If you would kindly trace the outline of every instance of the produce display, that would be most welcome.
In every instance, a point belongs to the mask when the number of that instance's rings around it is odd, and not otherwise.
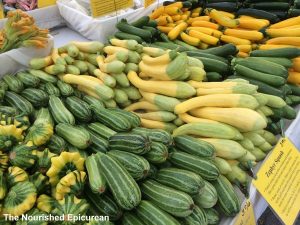
[[[4,7],[6,10],[10,10],[19,9],[23,11],[28,11],[33,10],[37,8],[37,0],[3,0],[4,6]]]
[[[115,24],[119,31],[109,37],[106,44],[95,41],[85,42],[73,41],[62,47],[54,48],[49,56],[31,59],[27,69],[14,74],[5,74],[0,81],[0,213],[14,215],[60,215],[64,214],[109,216],[110,221],[102,222],[64,221],[59,224],[90,224],[191,225],[218,225],[222,217],[235,217],[241,210],[240,194],[248,195],[254,166],[264,159],[277,143],[277,135],[282,133],[282,119],[294,120],[297,114],[293,107],[300,103],[300,53],[297,42],[300,16],[279,21],[284,11],[295,12],[287,2],[260,2],[247,0],[240,4],[236,1],[208,1],[204,4],[196,1],[168,2],[154,10],[151,15],[142,17],[130,24],[124,19]],[[19,24],[28,23],[35,28],[32,19],[17,10],[13,15],[14,20],[22,18]],[[43,30],[36,30],[30,41],[46,41]],[[260,10],[272,10],[263,19]],[[10,21],[8,28],[14,27],[18,22]],[[0,217],[1,224],[13,224]],[[47,221],[43,221],[38,224],[58,224]]]

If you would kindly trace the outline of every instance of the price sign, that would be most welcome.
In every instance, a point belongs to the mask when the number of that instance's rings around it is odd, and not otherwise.
[[[146,8],[153,4],[156,0],[145,0],[144,3],[144,7]]]
[[[56,0],[38,0],[38,8],[49,7],[47,6],[55,5],[56,4]]]
[[[234,225],[256,225],[256,221],[254,213],[253,206],[250,200],[248,199],[246,199],[244,203],[240,213],[237,216]]]
[[[4,12],[2,3],[0,1],[0,19],[3,19],[4,17]]]
[[[252,181],[253,183],[261,194],[282,220],[285,225],[293,225],[300,210],[300,153],[288,138],[282,138],[276,146],[271,154],[264,163],[257,174],[257,179]]]
[[[133,0],[107,0],[103,1],[95,0],[91,0],[91,9],[93,17],[99,17],[104,15],[109,14],[118,10],[127,8],[132,7],[133,7]]]

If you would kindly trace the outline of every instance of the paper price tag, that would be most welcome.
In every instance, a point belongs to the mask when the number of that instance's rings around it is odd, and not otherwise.
[[[144,3],[144,7],[146,8],[153,4],[156,0],[145,0]]]
[[[300,153],[288,138],[282,138],[276,146],[271,154],[261,167],[257,174],[257,179],[252,181],[253,183],[261,194],[282,220],[284,224],[289,225],[293,224],[300,210]]]
[[[55,5],[56,4],[56,0],[38,0],[38,8],[49,7],[47,6]]]
[[[2,3],[0,3],[0,19],[3,19],[4,17],[4,12]]]
[[[234,225],[256,225],[256,221],[254,213],[253,206],[250,200],[248,199],[246,199],[246,201],[244,203],[240,213],[237,216]]]
[[[133,7],[133,0],[107,0],[103,1],[95,0],[91,0],[91,8],[93,17],[99,17],[104,15],[109,14],[118,10],[127,8],[132,7]]]

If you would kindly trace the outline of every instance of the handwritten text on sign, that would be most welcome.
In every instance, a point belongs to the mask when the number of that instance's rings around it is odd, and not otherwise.
[[[236,218],[234,225],[256,225],[256,221],[254,213],[253,206],[250,200],[248,199],[247,198],[241,210],[241,211]]]
[[[253,180],[254,185],[286,225],[292,225],[294,222],[299,212],[300,208],[300,154],[296,147],[291,143],[289,139],[285,138],[278,143],[269,157],[261,167],[257,175],[257,180]]]
[[[133,7],[133,0],[107,0],[103,1],[95,0],[91,0],[91,8],[93,17],[98,17],[109,14],[116,11],[117,10]]]

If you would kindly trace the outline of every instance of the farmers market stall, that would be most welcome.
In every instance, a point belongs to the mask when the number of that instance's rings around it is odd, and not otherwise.
[[[299,31],[298,2],[257,3],[251,0],[242,3],[213,1],[155,2],[146,8],[136,5],[117,16],[93,18],[90,6],[84,1],[59,0],[56,5],[42,10],[53,12],[52,16],[34,15],[35,9],[28,17],[20,11],[10,12],[9,21],[0,32],[0,63],[6,67],[0,67],[0,172],[0,213],[14,216],[27,215],[38,215],[46,222],[49,215],[60,216],[65,214],[99,216],[84,224],[142,224],[146,225],[213,224],[243,224],[258,219],[270,204],[284,224],[291,224],[297,218],[297,197],[289,210],[283,215],[277,205],[258,187],[263,182],[261,173],[279,151],[293,153],[295,161],[299,158],[300,140],[300,72]],[[288,167],[290,171],[297,170],[297,163],[288,163],[275,157],[281,167],[280,173],[286,173],[283,168]],[[292,191],[300,191],[299,177],[296,172],[289,186]],[[11,224],[14,218],[0,217],[1,224]],[[296,147],[282,148],[290,140]],[[110,221],[99,223],[106,215]],[[32,29],[22,27],[23,22]],[[67,223],[66,218],[56,218]],[[279,141],[282,134],[287,138]],[[52,28],[49,33],[43,28]],[[292,196],[287,189],[286,196]],[[81,221],[79,216],[74,224]]]

